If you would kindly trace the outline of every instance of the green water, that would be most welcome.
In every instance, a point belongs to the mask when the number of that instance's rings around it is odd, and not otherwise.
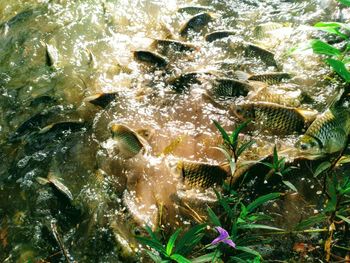
[[[146,223],[155,226],[160,224],[169,229],[178,225],[187,225],[194,221],[193,215],[181,207],[184,198],[201,216],[204,205],[212,203],[213,193],[210,189],[204,193],[193,191],[183,193],[177,177],[173,175],[169,164],[180,158],[215,163],[223,161],[225,157],[212,147],[220,144],[220,137],[212,122],[213,118],[230,130],[239,123],[228,110],[231,102],[219,101],[221,108],[203,96],[203,85],[192,85],[190,92],[178,93],[165,84],[167,80],[184,72],[245,70],[253,74],[278,70],[253,57],[247,57],[239,50],[237,43],[248,41],[262,46],[274,52],[280,70],[294,75],[292,79],[277,89],[282,92],[291,89],[306,93],[313,102],[302,104],[296,100],[298,106],[323,111],[336,86],[326,78],[328,73],[321,60],[305,47],[307,41],[321,34],[310,27],[314,22],[346,19],[346,14],[340,17],[337,5],[332,1],[257,1],[253,0],[237,1],[96,1],[8,1],[0,0],[0,155],[2,160],[0,170],[0,262],[66,262],[59,245],[52,232],[55,225],[71,261],[86,262],[137,262],[146,260],[140,254],[140,247],[132,236]],[[165,70],[154,70],[133,60],[132,50],[148,49],[154,38],[164,38],[167,33],[164,24],[177,38],[179,29],[192,15],[177,12],[178,8],[187,5],[211,6],[215,20],[206,27],[203,33],[226,29],[235,31],[235,36],[213,43],[206,42],[201,34],[186,39],[199,47],[198,51],[187,55],[170,57],[170,66]],[[152,135],[148,140],[151,150],[145,155],[126,160],[113,153],[109,128],[111,122],[122,123],[134,129],[145,129]],[[275,142],[282,147],[292,147],[297,136],[281,137],[254,134],[257,143],[246,154],[245,159],[256,160],[271,152]],[[49,173],[59,178],[73,195],[73,202],[52,186],[38,183],[38,177],[46,178]],[[117,92],[116,99],[104,109],[88,102],[85,98],[103,92]],[[268,22],[279,22],[280,29],[259,37],[253,32],[257,26]],[[67,128],[39,133],[40,129],[59,122],[81,123],[78,128],[72,124]],[[306,183],[304,192],[311,191],[314,197],[317,190]],[[278,223],[288,225],[298,219],[288,218]],[[164,154],[164,149],[174,143],[171,153]],[[293,203],[289,201],[290,214],[297,209]],[[160,216],[161,207],[165,212]]]

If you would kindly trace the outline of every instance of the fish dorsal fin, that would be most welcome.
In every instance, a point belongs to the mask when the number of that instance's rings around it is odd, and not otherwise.
[[[166,23],[163,21],[161,21],[160,24],[161,31],[164,33],[164,37],[163,38],[165,39],[174,40],[176,39],[174,34],[170,28],[170,26]]]
[[[338,87],[336,90],[334,95],[332,96],[327,100],[326,109],[331,108],[333,108],[339,105],[337,104],[340,103],[345,91],[343,87]]]
[[[41,177],[37,177],[36,180],[39,184],[44,185],[48,184],[49,182],[49,180],[45,178]]]
[[[305,109],[301,109],[297,108],[296,111],[303,116],[306,122],[310,123],[315,120],[317,116],[319,113],[318,111],[314,110]]]
[[[239,71],[235,71],[234,74],[237,79],[243,81],[247,81],[248,79],[251,75],[248,73],[243,71],[237,70]]]

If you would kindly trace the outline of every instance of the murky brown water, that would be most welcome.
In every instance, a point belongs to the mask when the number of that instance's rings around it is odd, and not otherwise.
[[[53,221],[72,258],[80,262],[123,262],[136,256],[139,247],[131,235],[145,223],[155,226],[159,224],[169,228],[199,220],[204,204],[215,201],[212,191],[186,190],[177,176],[172,173],[171,165],[179,159],[218,163],[224,161],[224,155],[212,148],[220,143],[220,136],[212,122],[216,120],[229,130],[237,126],[238,120],[227,110],[235,100],[213,102],[203,95],[209,84],[193,84],[186,93],[179,93],[166,84],[167,80],[182,73],[196,71],[229,72],[233,70],[242,70],[253,74],[280,70],[292,74],[293,78],[286,83],[269,88],[271,93],[281,92],[280,102],[323,111],[336,86],[326,78],[327,74],[320,59],[305,48],[308,40],[320,34],[311,27],[315,22],[342,19],[334,1],[194,1],[64,1],[0,1],[0,155],[2,159],[0,174],[0,260],[7,262],[22,262],[26,259],[58,262],[65,261],[58,245],[51,233]],[[187,5],[209,6],[215,18],[202,32],[186,40],[199,47],[197,51],[183,55],[169,54],[170,63],[166,69],[153,69],[135,61],[131,51],[149,48],[153,38],[164,38],[168,33],[164,25],[177,37],[179,28],[193,15],[177,12],[178,8]],[[122,123],[136,130],[147,129],[150,152],[125,160],[113,152],[109,128],[111,123]],[[293,147],[296,136],[282,137],[263,135],[254,132],[244,138],[256,140],[256,144],[245,154],[244,159],[257,160],[271,152],[275,143],[283,148]],[[247,57],[239,48],[241,41],[248,41],[273,51],[279,68],[270,67],[257,57]],[[38,183],[37,177],[46,178],[49,172],[60,178],[74,196],[72,202],[52,187]],[[117,92],[116,99],[104,109],[88,102],[84,99],[99,92]],[[71,127],[58,132],[38,133],[39,128],[62,121],[79,121],[85,125],[76,129]],[[205,42],[203,34],[216,30],[232,30],[236,35],[211,43]],[[301,92],[311,98],[312,103],[304,103],[296,99],[282,100],[285,91]],[[268,22],[280,23],[278,28],[258,36],[255,27]],[[51,67],[47,65],[47,46],[50,52]],[[15,139],[14,134],[20,126],[23,131]],[[295,207],[289,201],[290,211],[295,211]]]

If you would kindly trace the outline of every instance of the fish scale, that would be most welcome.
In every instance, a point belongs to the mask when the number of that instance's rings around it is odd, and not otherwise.
[[[289,134],[296,132],[300,132],[304,129],[305,125],[305,119],[303,115],[295,108],[282,106],[277,104],[271,103],[260,102],[258,103],[248,103],[236,106],[235,107],[235,113],[237,117],[244,120],[251,119],[259,124],[276,133]]]
[[[215,165],[205,163],[185,161],[179,161],[177,165],[177,169],[180,173],[184,179],[185,183],[192,187],[197,186],[207,188],[216,184],[223,184],[224,179],[229,175],[223,166]]]

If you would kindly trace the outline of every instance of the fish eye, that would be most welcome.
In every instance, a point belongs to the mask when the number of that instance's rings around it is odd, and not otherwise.
[[[309,145],[305,143],[304,143],[300,144],[300,146],[301,150],[305,150],[309,149]]]

